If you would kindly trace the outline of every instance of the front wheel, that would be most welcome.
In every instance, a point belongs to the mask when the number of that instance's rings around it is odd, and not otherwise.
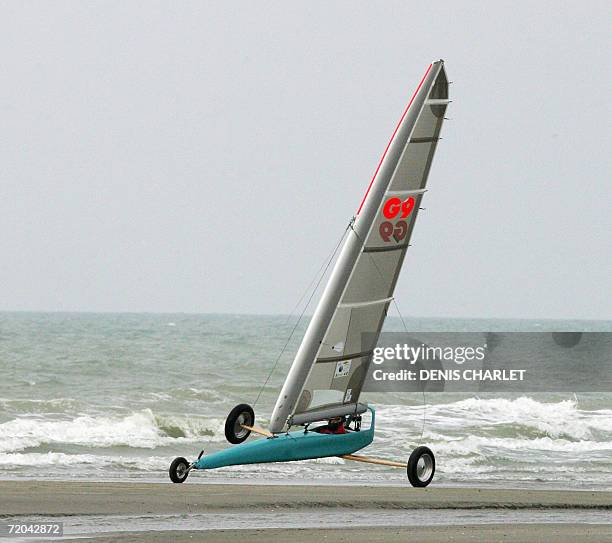
[[[413,451],[409,458],[407,466],[407,472],[408,478],[413,487],[424,487],[428,486],[434,477],[435,469],[435,457],[433,453],[428,447],[420,446]]]
[[[253,426],[255,418],[253,408],[247,404],[240,404],[233,408],[228,415],[225,425],[225,435],[227,440],[233,444],[238,444],[246,440],[252,432],[243,426]]]
[[[169,474],[170,478],[173,483],[183,483],[187,478],[189,474],[189,463],[185,458],[181,457],[176,457],[172,462],[169,469]]]

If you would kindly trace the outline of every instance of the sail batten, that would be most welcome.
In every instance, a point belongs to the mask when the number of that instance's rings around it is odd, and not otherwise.
[[[406,243],[407,244],[399,244],[394,246],[384,247],[368,247],[364,248],[363,252],[366,253],[383,252],[396,251],[406,249],[411,245]]]
[[[427,105],[446,105],[451,102],[450,101],[449,99],[439,98],[441,99],[431,98],[425,101],[426,106]]]
[[[373,349],[360,352],[355,352],[339,356],[326,358],[318,358],[315,363],[326,363],[335,362],[352,359],[353,358],[358,358],[370,355],[374,353]]]
[[[385,194],[388,196],[395,196],[416,195],[423,194],[428,190],[423,188],[424,189],[419,189],[397,190],[388,190]]]
[[[417,217],[448,102],[448,85],[442,60],[430,66],[405,111],[385,151],[348,235],[286,379],[272,415],[270,428],[271,432],[282,432],[288,424],[301,424],[321,419],[333,412],[337,416],[353,413],[359,401],[362,386],[389,307]]]
[[[365,307],[378,304],[392,301],[394,299],[391,297],[382,299],[366,301],[364,302],[341,303],[337,306],[340,308],[346,308]]]

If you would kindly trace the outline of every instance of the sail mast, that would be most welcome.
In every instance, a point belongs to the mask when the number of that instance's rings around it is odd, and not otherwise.
[[[439,74],[443,69],[443,61],[438,61],[431,64],[428,68],[397,126],[372,179],[359,209],[358,213],[338,258],[294,360],[276,403],[271,419],[270,431],[274,433],[282,432],[286,426],[288,417],[293,413],[322,343],[363,248],[364,242],[374,222],[399,160],[409,140],[424,104]],[[388,299],[375,300],[376,303],[388,303]]]

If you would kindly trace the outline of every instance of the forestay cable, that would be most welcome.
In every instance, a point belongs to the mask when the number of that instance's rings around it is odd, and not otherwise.
[[[256,405],[275,370],[281,358],[289,344],[301,320],[310,304],[329,268],[348,231],[352,226],[354,219],[351,219],[329,257],[322,263],[313,279],[285,322],[286,325],[291,318],[292,314],[297,308],[305,297],[308,291],[316,280],[316,284],[310,295],[306,304],[302,310],[288,337],[258,393],[253,405]]]

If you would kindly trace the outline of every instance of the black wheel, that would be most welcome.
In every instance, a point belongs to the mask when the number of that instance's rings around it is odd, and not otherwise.
[[[240,404],[233,408],[228,415],[225,425],[225,434],[226,438],[230,443],[235,444],[241,443],[247,439],[251,432],[251,431],[244,428],[243,425],[252,426],[255,419],[254,412],[251,406],[247,404]]]
[[[435,470],[435,457],[433,453],[428,447],[420,446],[413,451],[409,458],[407,466],[407,472],[408,478],[413,487],[425,487],[429,485],[434,476]]]
[[[181,457],[176,457],[172,462],[169,469],[169,476],[173,483],[183,483],[187,479],[189,472],[189,463],[185,458]]]

